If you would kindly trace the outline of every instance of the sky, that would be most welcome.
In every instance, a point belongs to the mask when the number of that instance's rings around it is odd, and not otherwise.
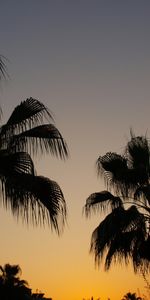
[[[74,300],[89,299],[92,295],[95,299],[108,300],[120,300],[126,292],[146,293],[145,284],[141,275],[135,275],[131,266],[113,265],[109,272],[105,272],[102,264],[98,270],[94,264],[94,257],[89,254],[91,233],[104,216],[98,214],[87,220],[82,212],[86,199],[91,193],[105,189],[104,181],[96,176],[95,162],[99,155],[103,155],[108,151],[115,151],[121,153],[129,137],[130,127],[138,135],[147,133],[149,136],[150,88],[150,41],[149,37],[150,19],[150,2],[146,0],[91,0],[54,0],[0,0],[0,36],[1,44],[0,53],[7,58],[6,62],[10,78],[2,86],[0,92],[0,101],[3,111],[3,122],[5,122],[16,105],[27,98],[32,97],[41,100],[54,114],[56,125],[67,142],[70,153],[69,159],[65,162],[50,156],[41,156],[34,159],[37,172],[58,182],[64,193],[68,210],[68,220],[63,234],[59,237],[47,227],[44,228],[29,226],[13,218],[10,212],[0,206],[0,233],[1,239],[0,264],[19,264],[22,270],[22,278],[27,280],[34,291],[38,290],[43,292],[54,300]]]

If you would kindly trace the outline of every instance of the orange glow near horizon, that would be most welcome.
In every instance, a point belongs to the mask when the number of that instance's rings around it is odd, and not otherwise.
[[[70,299],[75,300],[90,299],[92,296],[95,299],[107,300],[109,298],[112,300],[120,300],[123,295],[130,291],[141,295],[146,294],[145,283],[141,275],[135,274],[130,266],[118,265],[112,266],[108,272],[104,272],[103,266],[98,269],[94,267],[94,259],[88,252],[90,235],[85,237],[85,226],[87,226],[87,230],[90,233],[89,227],[94,227],[95,223],[91,220],[93,224],[89,226],[87,220],[79,220],[79,227],[82,222],[83,227],[80,231],[80,233],[75,230],[75,227],[71,229],[67,228],[61,237],[51,234],[48,229],[37,229],[22,227],[14,221],[8,213],[3,214],[3,218],[5,214],[5,220],[2,219],[3,223],[7,222],[7,226],[13,227],[13,231],[15,232],[15,236],[11,235],[8,240],[4,240],[4,235],[3,238],[5,249],[11,249],[11,260],[7,255],[7,251],[2,251],[1,254],[3,257],[2,265],[8,262],[12,264],[19,264],[22,270],[22,279],[28,280],[29,286],[33,292],[42,291],[47,297],[51,297],[55,300],[68,300]],[[26,241],[31,241],[31,248],[29,242]],[[70,237],[73,233],[74,237]]]

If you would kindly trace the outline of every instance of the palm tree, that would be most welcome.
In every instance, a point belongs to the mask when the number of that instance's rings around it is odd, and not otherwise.
[[[93,232],[91,240],[91,251],[95,256],[95,261],[99,266],[104,256],[105,260],[105,269],[109,270],[112,261],[121,263],[124,260],[127,265],[129,261],[132,261],[135,272],[142,269],[144,272],[149,270],[150,264],[150,145],[146,136],[135,136],[131,131],[131,140],[128,142],[123,155],[111,152],[106,153],[104,156],[100,156],[97,161],[97,166],[98,174],[104,178],[106,184],[107,190],[91,194],[86,201],[85,210],[86,216],[90,215],[91,211],[97,211],[99,210],[107,213],[106,217],[102,220],[97,228]],[[110,192],[114,190],[114,195]]]
[[[140,297],[136,296],[136,293],[132,293],[128,292],[123,298],[122,300],[145,300]]]
[[[19,265],[15,265],[5,264],[4,267],[0,266],[0,295],[3,300],[16,300],[14,299],[22,300],[26,300],[31,299],[31,289],[28,288],[28,284],[25,280],[21,280],[19,276],[20,276],[21,272]]]
[[[55,229],[58,234],[61,228],[64,224],[66,216],[66,203],[62,192],[58,184],[54,181],[42,176],[37,176],[31,156],[40,153],[49,153],[64,160],[68,155],[67,145],[58,129],[48,121],[53,120],[51,113],[38,99],[28,98],[15,108],[6,124],[2,125],[0,128],[0,185],[1,199],[3,206],[7,209],[11,209],[12,213],[17,217],[21,216],[26,222],[31,222],[36,225],[39,224],[50,224],[52,229]],[[45,118],[47,119],[47,123],[44,122]]]
[[[67,145],[58,129],[54,125],[49,123],[45,124],[44,119],[46,116],[47,121],[53,121],[53,117],[47,108],[39,101],[33,98],[29,98],[16,107],[10,117],[6,124],[5,124],[0,127],[0,188],[2,203],[5,208],[10,208],[13,214],[17,216],[22,216],[23,220],[37,224],[47,223],[59,233],[60,228],[59,221],[62,221],[63,226],[66,216],[66,206],[63,194],[58,184],[51,180],[42,176],[37,176],[35,170],[31,155],[45,152],[54,155],[63,159],[67,158],[68,154]],[[0,54],[0,79],[8,77],[6,65],[4,62],[5,57]],[[2,115],[2,111],[0,107],[0,115]]]

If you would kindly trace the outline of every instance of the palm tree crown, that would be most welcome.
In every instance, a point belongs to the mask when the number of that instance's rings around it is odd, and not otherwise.
[[[140,297],[136,296],[136,293],[132,293],[128,292],[123,298],[122,300],[145,300]]]
[[[10,208],[13,214],[18,217],[21,215],[26,222],[30,221],[35,224],[43,224],[47,223],[59,233],[61,228],[60,225],[63,225],[66,217],[66,203],[62,192],[59,186],[56,182],[42,176],[37,176],[35,170],[33,161],[30,155],[46,152],[61,158],[64,159],[68,157],[68,150],[67,145],[58,129],[49,121],[53,121],[52,115],[46,107],[38,100],[32,98],[28,98],[15,108],[6,124],[5,124],[0,127],[0,190],[2,203],[5,208]],[[8,75],[4,56],[0,55],[0,81],[7,78]],[[0,116],[2,115],[2,111],[0,107]],[[48,122],[45,124],[44,118]],[[58,224],[60,220],[62,224]]]
[[[108,209],[109,213],[94,231],[92,235],[91,244],[91,250],[94,254],[96,263],[99,264],[105,255],[105,267],[107,271],[111,264],[112,260],[115,262],[121,262],[123,259],[127,264],[131,259],[135,271],[140,270],[148,271],[150,264],[150,145],[146,136],[135,136],[131,131],[131,140],[128,142],[123,155],[111,152],[106,153],[104,156],[100,156],[97,161],[97,168],[98,172],[105,180],[107,190],[91,194],[86,201],[85,212],[88,217],[90,213],[99,209],[104,212]],[[114,191],[114,195],[112,194],[112,190]]]
[[[32,98],[28,98],[15,108],[6,124],[2,125],[0,128],[0,187],[2,204],[6,209],[9,208],[15,216],[19,217],[20,215],[26,222],[30,221],[35,224],[43,224],[47,223],[59,233],[60,229],[60,224],[64,225],[66,214],[66,206],[63,194],[58,184],[54,181],[42,176],[37,176],[31,156],[40,153],[50,153],[62,159],[67,158],[68,154],[67,145],[58,129],[48,121],[53,121],[52,116],[47,108],[38,100]],[[46,118],[47,123],[44,122]]]
[[[26,300],[31,299],[31,289],[28,288],[28,284],[27,281],[23,280],[20,279],[21,270],[19,266],[20,265],[15,265],[5,264],[4,267],[0,266],[0,295],[2,299],[7,300],[16,300],[14,299],[22,300]]]

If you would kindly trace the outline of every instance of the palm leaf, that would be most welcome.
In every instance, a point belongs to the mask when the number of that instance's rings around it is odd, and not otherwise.
[[[146,137],[141,136],[135,137],[132,136],[131,140],[128,142],[125,153],[126,153],[128,160],[129,163],[132,168],[137,168],[135,169],[141,168],[149,169],[147,170],[150,171],[150,160],[149,162],[150,156],[150,151],[148,141],[146,138]]]
[[[1,54],[0,56],[0,80],[1,82],[2,78],[6,79],[8,77],[7,68],[5,62],[3,61],[7,59],[3,56]]]
[[[123,233],[134,232],[141,232],[141,237],[144,241],[146,234],[146,226],[142,216],[134,206],[133,206],[126,210],[122,207],[119,207],[115,209],[108,215],[106,217],[93,232],[91,240],[91,251],[95,256],[95,262],[99,265],[105,253],[109,252],[106,257],[105,263],[105,267],[107,270],[110,266],[113,256],[117,256],[118,260],[122,252],[122,256],[127,258],[127,252],[126,252],[129,247],[129,244],[126,249],[124,245],[124,255],[123,252],[122,236]],[[117,249],[121,249],[122,244],[122,251]]]
[[[5,183],[5,196],[6,194],[4,205],[6,207],[10,206],[11,209],[14,215],[23,217],[24,221],[28,222],[30,221],[34,224],[44,224],[46,223],[51,225],[52,229],[55,229],[57,233],[60,233],[61,228],[64,226],[66,215],[66,206],[64,197],[59,185],[55,182],[47,178],[39,176],[35,176],[28,174],[20,174],[19,176],[9,177]]]
[[[118,170],[120,173],[120,170],[124,172],[125,171],[127,170],[127,163],[126,159],[122,156],[116,153],[112,152],[107,152],[104,156],[100,156],[97,161],[97,167],[98,173],[102,174],[106,172],[109,172],[113,175],[118,173]]]
[[[91,214],[91,211],[96,212],[100,209],[100,210],[104,211],[110,206],[112,210],[118,207],[122,206],[122,200],[118,197],[114,197],[110,192],[106,191],[102,191],[102,192],[93,193],[87,198],[85,208],[84,206],[85,213],[87,217]]]
[[[126,173],[128,172],[127,162],[126,158],[125,158],[122,156],[112,152],[109,152],[105,154],[107,155],[101,156],[99,157],[96,163],[97,167],[98,174],[102,175],[103,176],[107,186],[109,188],[113,187],[114,189],[116,185],[116,192],[120,191],[117,188],[119,187],[117,183],[124,182],[124,181],[126,177]]]
[[[140,238],[139,230],[133,230],[129,232],[123,232],[121,233],[112,240],[106,256],[105,263],[105,270],[109,270],[109,269],[113,260],[114,263],[120,263],[124,260],[127,265],[132,257],[132,254],[138,239]]]
[[[3,56],[1,54],[0,57],[0,81],[2,81],[2,79],[5,79],[9,77],[7,71],[7,67],[4,61],[5,60],[7,59]],[[2,113],[2,109],[0,106],[0,118],[1,120]]]
[[[145,186],[141,186],[138,188],[137,189],[135,192],[134,197],[136,199],[140,199],[142,197],[143,200],[143,195],[145,199],[147,199],[149,206],[150,204],[150,186],[149,184]],[[143,203],[146,205],[146,202]]]
[[[123,212],[122,217],[120,225],[120,230],[124,232],[125,231],[130,231],[134,229],[136,230],[140,230],[141,229],[143,233],[143,235],[146,235],[146,227],[144,215],[138,211],[137,207],[135,205],[131,205],[127,210],[124,210],[124,214]]]
[[[27,130],[20,134],[13,137],[9,146],[11,148],[15,148],[15,151],[26,151],[33,152],[33,154],[37,153],[39,149],[39,147],[42,153],[45,151],[57,156],[57,157],[60,156],[60,158],[64,158],[68,156],[68,150],[67,145],[58,129],[53,125],[51,124],[44,124],[46,125],[41,125],[36,127],[29,130]]]
[[[34,175],[34,167],[33,162],[29,154],[25,152],[23,152],[11,153],[6,150],[1,150],[0,153],[0,173],[1,179],[4,178],[15,175],[17,172],[17,174],[26,173]]]
[[[123,156],[121,156],[115,153],[108,152],[103,156],[98,158],[97,163],[98,174],[100,174],[101,173],[104,177],[106,184],[109,189],[113,188],[116,194],[120,194],[124,197],[126,197],[133,196],[138,186],[147,183],[148,180],[147,173],[144,168],[129,168],[127,159]]]
[[[147,239],[143,241],[144,242],[140,245],[139,249],[138,254],[140,258],[148,261],[149,263],[150,261],[150,236],[148,235]]]
[[[105,217],[105,218],[93,232],[92,234],[91,241],[91,245],[90,252],[93,253],[94,253],[95,259],[95,263],[99,265],[99,264],[105,253],[109,247],[111,243],[111,240],[113,240],[119,232],[120,230],[119,226],[120,222],[124,209],[119,207]]]
[[[53,119],[52,116],[46,107],[38,100],[34,99],[30,97],[24,101],[19,105],[15,108],[6,124],[2,126],[1,135],[8,136],[8,137],[13,134],[15,129],[19,132],[21,132],[29,128],[42,122],[43,121],[43,117],[47,117]]]

